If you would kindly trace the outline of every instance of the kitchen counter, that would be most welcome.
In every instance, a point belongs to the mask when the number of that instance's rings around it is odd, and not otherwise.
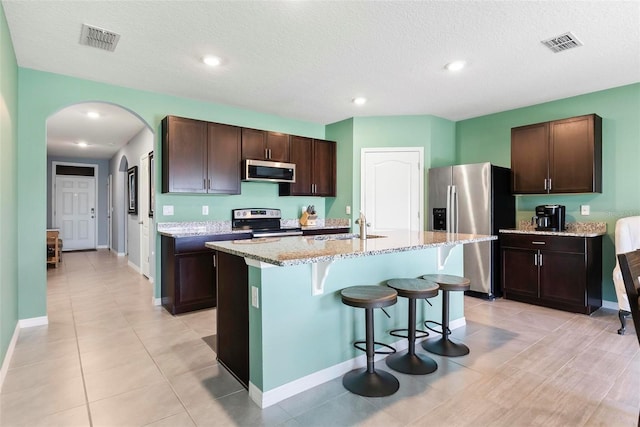
[[[232,230],[231,221],[203,221],[201,222],[170,222],[157,224],[157,230],[160,235],[177,238],[188,237],[213,235],[217,236],[216,240],[231,240],[237,238],[247,238],[251,235],[245,230]],[[301,227],[304,233],[309,233],[325,231],[330,232],[333,230],[342,230],[349,227],[349,219],[321,219],[316,226],[309,226]],[[281,221],[283,227],[298,227],[300,222],[296,219],[291,221],[285,219]]]
[[[463,275],[463,244],[497,239],[496,236],[413,231],[407,232],[396,231],[381,233],[385,236],[361,240],[354,234],[280,237],[205,243],[208,248],[216,250],[218,303],[217,320],[218,361],[248,388],[250,398],[264,408],[337,377],[364,363],[365,356],[353,347],[353,342],[364,337],[364,314],[340,302],[340,290],[356,285],[384,286],[388,279],[407,277],[413,278],[432,273]],[[407,340],[389,335],[388,330],[407,327],[407,298],[399,298],[397,304],[387,308],[388,319],[381,310],[374,310],[376,340],[394,346],[400,351],[407,347]],[[416,326],[420,327],[426,320],[440,320],[442,311],[442,296],[430,299],[431,305],[421,303],[416,314]],[[465,326],[463,292],[454,292],[449,298],[450,329]]]
[[[279,266],[287,266],[323,262],[330,262],[335,260],[440,247],[485,241],[498,239],[496,236],[439,232],[407,231],[391,231],[378,235],[370,235],[368,239],[362,241],[354,234],[338,234],[323,236],[297,236],[253,239],[216,242],[207,242],[206,246],[211,249],[221,251],[253,260]]]
[[[574,237],[595,237],[605,235],[607,231],[605,222],[572,222],[566,223],[566,231],[537,231],[533,225],[527,220],[523,220],[519,222],[517,229],[500,229],[499,233],[526,234]]]

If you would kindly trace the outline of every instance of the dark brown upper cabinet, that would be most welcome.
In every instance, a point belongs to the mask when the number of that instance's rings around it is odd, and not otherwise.
[[[511,152],[512,192],[518,194],[573,193],[594,193],[602,191],[602,118],[593,114],[514,128],[511,129]]]
[[[268,160],[280,162],[290,162],[290,135],[282,133],[259,130],[247,128],[242,128],[242,160],[247,159]]]
[[[308,196],[335,197],[336,193],[336,145],[335,141],[329,141],[297,136],[291,136],[291,163],[296,164],[296,182],[291,184],[280,183],[280,196]]]
[[[240,166],[241,128],[229,125],[208,122],[173,116],[166,116],[162,122],[163,165],[162,178],[162,192],[181,193],[240,194]]]

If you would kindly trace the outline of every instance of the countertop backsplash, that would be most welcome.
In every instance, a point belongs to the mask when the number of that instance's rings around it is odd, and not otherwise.
[[[536,231],[534,226],[530,220],[520,220],[516,229],[512,230],[500,230],[500,232],[511,233],[530,233],[535,234],[558,235],[585,237],[597,236],[606,234],[607,230],[607,226],[606,222],[566,222],[566,230],[560,232],[542,231]]]

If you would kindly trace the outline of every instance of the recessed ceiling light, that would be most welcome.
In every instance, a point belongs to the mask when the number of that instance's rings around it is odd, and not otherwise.
[[[364,97],[356,97],[352,99],[352,102],[356,105],[364,105],[367,101],[368,100]]]
[[[89,118],[94,119],[96,119],[100,117],[100,114],[98,112],[94,111],[90,111],[86,114]]]
[[[84,148],[88,146],[88,144],[84,141],[80,141],[76,143],[80,147]]]
[[[202,62],[207,65],[213,67],[219,66],[221,64],[221,60],[219,57],[213,56],[205,56],[202,58]]]
[[[465,66],[466,62],[461,60],[457,60],[446,64],[444,68],[448,70],[449,71],[458,71],[462,70]]]

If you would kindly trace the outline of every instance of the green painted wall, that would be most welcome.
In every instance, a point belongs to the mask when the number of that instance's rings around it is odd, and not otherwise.
[[[18,122],[17,118],[18,94],[18,68],[5,17],[3,8],[0,4],[0,201],[0,360],[1,367],[18,321],[18,255],[17,174],[16,164],[18,141]],[[40,252],[45,252],[40,244]]]
[[[353,195],[353,189],[352,185],[353,177],[354,153],[353,148],[353,119],[348,119],[343,121],[327,125],[325,134],[328,140],[338,141],[336,153],[337,161],[337,180],[336,185],[338,190],[336,198],[327,199],[326,207],[327,211],[327,217],[332,218],[351,218],[346,213],[346,206],[352,205]]]
[[[608,232],[603,241],[603,299],[617,303],[611,272],[615,264],[614,236],[615,222],[621,217],[640,215],[640,195],[637,170],[640,163],[640,83],[536,105],[462,121],[456,123],[456,147],[458,164],[489,161],[502,166],[510,167],[510,131],[512,127],[592,113],[598,114],[603,120],[602,148],[603,152],[603,189],[601,194],[526,196],[517,196],[517,219],[528,219],[532,216],[536,205],[548,203],[564,204],[567,208],[567,221],[603,221],[607,223]],[[591,216],[580,216],[580,207],[583,203],[591,206]]]
[[[18,226],[19,243],[18,250],[18,277],[20,285],[19,306],[19,318],[32,318],[46,315],[46,276],[45,253],[42,249],[46,225],[46,120],[50,115],[67,106],[86,101],[101,101],[116,104],[135,113],[155,131],[156,165],[161,165],[160,140],[160,122],[167,115],[175,115],[318,138],[325,138],[324,125],[288,119],[231,107],[99,83],[55,74],[20,68],[18,72],[19,79],[18,120],[19,139],[18,150],[18,215],[21,220]],[[313,203],[318,207],[320,214],[324,214],[324,199],[309,197],[277,197],[277,184],[243,183],[241,196],[175,195],[156,193],[156,222],[183,221],[228,220],[232,207],[282,207],[284,216],[293,218],[299,216],[299,207]],[[160,250],[156,249],[156,296],[160,290],[159,257]],[[175,216],[162,216],[162,205],[174,205]],[[201,216],[201,205],[210,205],[210,216]],[[156,189],[160,189],[160,168],[157,168]]]

